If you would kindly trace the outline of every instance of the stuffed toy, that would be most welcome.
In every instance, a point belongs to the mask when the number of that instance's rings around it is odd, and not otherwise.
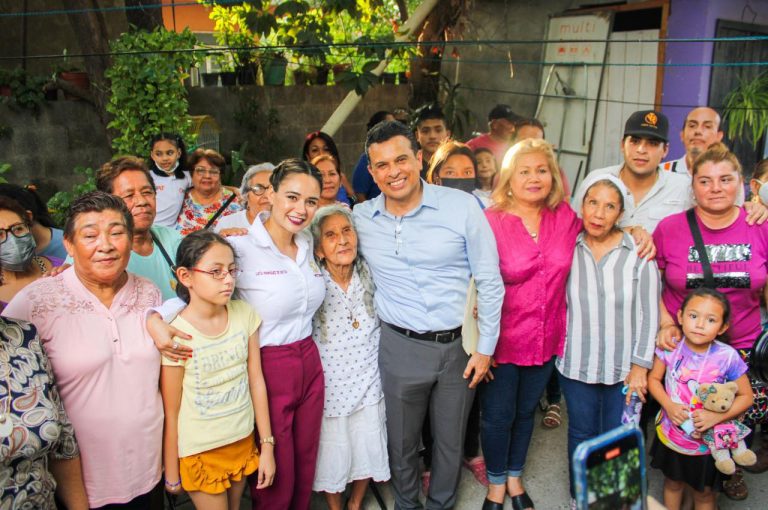
[[[735,463],[744,466],[750,466],[756,464],[756,454],[746,447],[744,438],[750,433],[750,429],[737,420],[729,420],[716,425],[703,433],[702,439],[709,447],[712,455],[715,460],[715,467],[721,472],[727,475],[735,473]],[[701,402],[704,409],[718,413],[723,413],[729,410],[733,403],[738,387],[734,381],[723,384],[711,383],[701,384],[697,391],[697,395]]]

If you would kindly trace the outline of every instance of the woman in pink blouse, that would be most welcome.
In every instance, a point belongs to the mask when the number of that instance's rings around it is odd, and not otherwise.
[[[566,284],[581,223],[565,200],[562,180],[550,144],[542,140],[528,139],[515,144],[507,153],[502,164],[499,181],[492,196],[495,205],[484,211],[496,238],[505,293],[501,319],[501,332],[494,356],[497,367],[493,369],[494,379],[481,387],[482,443],[490,485],[483,510],[502,510],[506,493],[512,498],[513,508],[521,510],[534,507],[522,484],[522,473],[533,428],[535,408],[553,370],[555,356],[562,354],[566,323]]]
[[[74,264],[56,276],[37,280],[19,291],[2,314],[34,323],[50,361],[64,406],[73,426],[81,452],[83,477],[90,509],[101,508],[151,509],[151,496],[160,479],[163,412],[159,389],[160,356],[144,327],[146,310],[160,303],[160,291],[150,281],[126,272],[133,236],[133,219],[122,199],[96,190],[73,201],[64,231],[64,242]]]

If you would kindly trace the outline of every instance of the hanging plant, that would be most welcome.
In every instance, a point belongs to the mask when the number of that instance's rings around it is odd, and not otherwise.
[[[187,29],[180,33],[172,32],[159,27],[151,32],[135,31],[125,33],[111,44],[112,52],[133,52],[115,55],[113,63],[105,74],[111,83],[111,93],[107,107],[114,119],[107,125],[119,134],[112,140],[113,149],[119,154],[147,154],[150,138],[160,131],[179,133],[189,145],[192,140],[192,123],[188,116],[188,105],[187,92],[182,80],[188,76],[188,71],[199,59],[197,52],[190,51],[196,44],[196,37]]]
[[[739,138],[746,138],[752,145],[756,149],[768,125],[768,70],[750,81],[741,81],[737,88],[728,93],[724,101],[725,108],[724,117],[727,122],[728,137],[732,139]]]

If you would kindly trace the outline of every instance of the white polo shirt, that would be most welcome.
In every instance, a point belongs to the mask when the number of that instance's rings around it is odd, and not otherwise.
[[[227,238],[235,249],[237,266],[243,271],[237,280],[234,297],[245,301],[255,308],[263,321],[259,331],[260,346],[286,345],[308,337],[312,334],[312,318],[324,300],[326,288],[322,272],[314,259],[312,238],[308,231],[303,231],[295,235],[298,252],[295,261],[278,250],[262,223],[270,216],[265,210],[256,217],[246,236],[234,236]]]
[[[278,250],[262,223],[269,217],[269,212],[265,211],[257,216],[246,235],[227,237],[235,249],[236,265],[243,271],[237,280],[233,298],[245,301],[255,309],[262,320],[259,330],[260,347],[287,345],[311,336],[313,316],[324,300],[326,288],[322,272],[314,259],[312,238],[308,231],[303,231],[295,235],[298,252],[295,261]],[[166,322],[170,322],[187,305],[180,298],[174,298],[151,310],[160,313]]]
[[[680,159],[668,161],[661,164],[661,168],[666,171],[668,171],[685,175],[690,175],[690,172],[687,166],[686,157],[685,153]]]
[[[694,205],[690,176],[664,171],[657,169],[658,180],[639,203],[633,205],[633,201],[627,201],[627,206],[618,226],[623,228],[637,225],[641,226],[650,233],[654,231],[659,222],[667,216],[687,210]],[[594,170],[587,175],[600,174],[608,174],[618,177],[623,165],[616,165],[610,167]],[[582,181],[571,205],[575,211],[581,211],[581,198],[584,193]]]

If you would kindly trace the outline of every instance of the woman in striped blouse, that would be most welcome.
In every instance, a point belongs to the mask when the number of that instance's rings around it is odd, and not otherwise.
[[[633,237],[618,228],[618,222],[624,209],[624,198],[631,199],[623,183],[614,176],[598,175],[585,183],[580,214],[583,220],[583,230],[577,238],[567,289],[568,318],[564,353],[556,362],[569,414],[568,431],[568,448],[569,460],[580,443],[620,425],[624,401],[634,392],[644,401],[647,390],[647,373],[652,365],[659,314],[660,278],[656,263],[639,257]],[[570,479],[571,497],[574,493],[572,473]],[[624,397],[623,386],[629,386]]]

